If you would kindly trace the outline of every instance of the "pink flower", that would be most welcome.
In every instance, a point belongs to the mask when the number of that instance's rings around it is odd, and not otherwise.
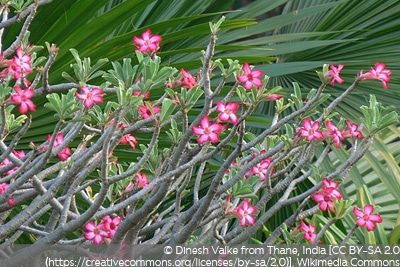
[[[253,172],[251,168],[248,172],[246,172],[244,177],[246,180],[255,174]]]
[[[372,213],[374,209],[373,205],[365,205],[364,207],[364,211],[361,210],[356,207],[353,208],[353,214],[357,217],[356,220],[357,225],[361,227],[366,226],[366,230],[369,231],[374,231],[376,227],[376,223],[381,223],[382,219],[380,215],[378,214],[374,214]]]
[[[308,118],[306,118],[303,122],[303,126],[299,131],[299,135],[305,138],[309,141],[311,141],[314,139],[321,140],[323,137],[323,135],[321,131],[320,130],[320,126],[318,121],[316,121],[312,124],[311,125],[311,120]]]
[[[61,161],[65,161],[72,155],[71,151],[69,147],[64,147],[58,154],[58,156]]]
[[[342,196],[339,190],[337,189],[339,185],[339,183],[334,181],[330,181],[326,178],[323,178],[322,181],[324,185],[324,186],[323,190],[333,198],[338,200],[342,199]]]
[[[133,37],[133,41],[136,45],[136,49],[141,52],[145,53],[149,52],[151,54],[159,50],[159,44],[162,40],[162,37],[159,35],[153,35],[152,36],[150,28],[142,34],[142,38],[140,38],[136,36]]]
[[[54,148],[56,148],[64,142],[64,140],[63,133],[61,132],[57,134],[56,137],[56,138],[54,142]],[[51,138],[51,137],[49,134],[47,140],[48,141],[50,142]]]
[[[9,200],[7,200],[7,203],[11,206],[15,206],[15,198],[13,195],[12,198],[11,196]]]
[[[18,66],[24,73],[30,73],[32,72],[32,68],[31,63],[32,58],[30,55],[26,54],[23,52],[21,47],[18,47],[16,50],[16,55],[13,59],[14,64]]]
[[[336,80],[338,83],[342,83],[345,81],[338,75],[340,75],[340,71],[342,70],[344,66],[343,64],[339,64],[338,67],[336,67],[332,64],[330,65],[330,69],[325,75],[325,77],[331,77],[330,85],[334,86]]]
[[[145,119],[149,118],[153,116],[153,111],[154,113],[155,114],[159,114],[161,112],[161,108],[157,106],[152,106],[152,103],[150,102],[148,102],[148,105],[139,105],[138,108],[140,112],[142,117]],[[150,105],[151,109],[149,107]]]
[[[19,80],[21,76],[21,75],[26,74],[32,73],[32,68],[31,64],[32,58],[30,55],[23,53],[22,49],[23,48],[19,47],[16,50],[16,56],[12,59],[12,63],[9,68],[8,70],[13,72],[13,78],[17,80]]]
[[[90,108],[94,106],[94,104],[102,103],[103,102],[103,98],[102,94],[104,93],[104,90],[97,88],[89,89],[83,86],[81,88],[80,86],[81,92],[81,94],[78,94],[76,91],[75,95],[78,99],[83,100],[83,105],[88,108]]]
[[[344,138],[341,131],[331,122],[327,120],[326,124],[328,131],[324,133],[324,137],[328,137],[332,138],[337,148],[341,147],[340,146],[340,143]]]
[[[5,158],[1,164],[0,162],[0,168],[7,166],[8,164],[12,164],[11,160],[10,160],[7,158]],[[7,175],[10,175],[8,174],[15,172],[12,170],[9,171],[10,173],[7,172]]]
[[[250,90],[252,89],[253,85],[257,87],[258,88],[262,87],[262,81],[260,78],[263,74],[263,72],[259,70],[256,70],[252,71],[248,63],[247,62],[245,62],[242,68],[245,73],[245,74],[237,76],[237,80],[242,83],[244,83],[244,85],[245,89]]]
[[[384,88],[387,89],[388,89],[388,85],[387,84],[390,80],[389,76],[391,75],[392,71],[388,69],[384,69],[386,68],[386,65],[383,63],[379,63],[379,62],[375,64],[375,69],[371,67],[371,70],[363,75],[362,70],[359,74],[359,79],[362,80],[372,80],[376,79],[381,80]]]
[[[20,105],[19,107],[19,111],[22,115],[23,114],[28,112],[28,110],[33,112],[36,111],[36,107],[32,101],[31,100],[34,94],[34,89],[30,88],[25,88],[27,89],[23,90],[18,86],[14,86],[15,95],[14,93],[10,98],[12,102],[13,102]]]
[[[182,68],[181,67],[180,71],[184,78],[180,79],[180,83],[186,88],[188,89],[192,89],[196,84],[196,81],[194,77],[190,73],[186,71]]]
[[[9,184],[5,183],[1,183],[0,186],[0,194],[2,194],[6,191],[9,186]],[[7,202],[10,206],[14,206],[15,204],[14,200],[14,196],[11,196],[9,200]]]
[[[61,161],[66,161],[72,154],[70,148],[66,147],[65,147],[58,153],[58,157],[59,157]],[[53,148],[56,148],[60,146],[64,141],[63,133],[59,132],[57,135],[53,145]],[[50,142],[51,140],[51,135],[48,135],[47,137],[47,141]]]
[[[267,172],[270,165],[272,161],[272,158],[267,158],[258,163],[252,168],[252,172],[254,175],[258,175],[263,181],[266,179]]]
[[[149,184],[149,182],[147,178],[146,174],[142,173],[137,173],[136,176],[135,182],[137,183],[137,187],[139,188],[143,188]]]
[[[283,97],[282,95],[278,94],[269,94],[264,98],[267,100],[277,100]]]
[[[62,134],[61,132],[57,134],[53,145],[54,148],[58,147],[64,140],[63,133]],[[47,136],[47,141],[50,142],[51,140],[51,136],[49,133]]]
[[[317,235],[316,232],[316,227],[310,224],[310,225],[305,224],[304,221],[301,221],[300,227],[299,225],[297,228],[299,230],[305,231],[303,233],[303,238],[306,240],[312,242],[310,243],[314,243],[314,241]]]
[[[137,148],[136,147],[137,142],[138,143],[135,137],[130,134],[126,134],[126,136],[125,134],[120,142],[120,144],[124,144],[123,145],[130,143],[129,144],[132,148],[133,149]]]
[[[226,128],[222,125],[217,123],[212,123],[210,126],[210,121],[209,116],[205,115],[200,121],[200,126],[193,126],[192,129],[193,133],[199,136],[197,140],[199,144],[202,144],[208,141],[210,141],[213,143],[217,143],[219,140],[219,134]]]
[[[352,123],[348,120],[346,120],[346,123],[348,127],[348,129],[347,131],[343,131],[342,133],[344,138],[350,137],[363,138],[363,136],[362,132],[358,129],[360,127],[357,124],[353,123]]]
[[[17,158],[21,159],[25,156],[25,152],[23,150],[19,151],[20,152],[14,150],[13,153]],[[0,167],[4,167],[8,165],[13,163],[7,158],[6,157],[2,163],[0,163]],[[15,166],[17,167],[15,167],[11,169],[6,172],[7,175],[10,175],[18,170],[19,167]]]
[[[340,200],[343,198],[341,193],[340,192],[337,188],[339,184],[337,182],[331,181],[330,181],[326,178],[325,177],[322,181],[324,185],[324,187],[318,192],[312,195],[313,200],[318,203],[319,203],[319,207],[321,211],[326,211],[327,209],[331,212],[334,212],[335,208],[335,206],[333,202],[335,200]]]
[[[0,167],[4,167],[10,164],[12,164],[12,162],[7,158],[5,158],[3,162],[0,163]],[[9,175],[15,172],[18,168],[19,167],[16,167],[12,169],[8,171],[7,170],[7,175]]]
[[[121,121],[121,123],[120,121],[117,125],[117,129],[126,128],[129,126],[125,123]],[[114,121],[115,123],[115,118],[113,118],[110,120],[109,121],[106,126],[108,127],[112,125],[113,125]],[[110,111],[109,113],[109,117],[110,119],[113,113],[113,111]]]
[[[22,150],[18,151],[14,150],[13,153],[18,159],[22,159],[25,155],[25,152]]]
[[[101,223],[97,225],[95,222],[88,222],[84,227],[85,233],[83,234],[85,239],[90,240],[95,244],[100,244],[103,242],[104,238],[108,238],[109,235],[104,227],[104,223]]]
[[[102,218],[103,229],[108,233],[108,238],[112,238],[114,235],[118,227],[122,220],[121,219],[119,216],[115,216],[112,218],[108,215]]]
[[[132,95],[134,96],[138,96],[142,95],[142,91],[138,90],[134,91],[133,91]],[[143,99],[145,99],[149,97],[150,96],[150,92],[149,91],[144,94],[143,95]]]
[[[244,227],[247,224],[251,226],[254,225],[255,221],[254,217],[251,215],[253,214],[257,211],[255,207],[249,204],[249,200],[247,197],[245,200],[244,198],[242,205],[236,208],[235,212],[240,218],[240,225]]]
[[[225,105],[223,102],[219,101],[216,102],[217,106],[216,110],[220,112],[218,116],[218,119],[223,122],[228,122],[226,121],[231,120],[232,123],[235,124],[238,122],[238,116],[235,114],[238,110],[240,106],[239,104],[235,103],[232,102]]]
[[[9,184],[5,183],[1,183],[0,186],[0,194],[2,194],[6,191],[9,186]]]

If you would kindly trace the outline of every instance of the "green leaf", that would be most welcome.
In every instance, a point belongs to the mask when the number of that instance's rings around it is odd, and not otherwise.
[[[82,122],[80,121],[84,122],[89,121],[91,120],[91,116],[87,115],[83,115],[76,117],[73,119],[67,121],[70,122]]]
[[[43,106],[45,107],[52,110],[58,112],[56,113],[61,113],[61,99],[59,95],[55,93],[45,96],[49,102],[50,103],[47,103]]]
[[[98,69],[108,62],[108,59],[104,58],[103,59],[99,59],[94,66],[91,66],[91,62],[90,58],[84,58],[82,62],[81,58],[80,58],[77,50],[71,48],[70,51],[74,58],[76,62],[70,65],[73,68],[77,81],[71,77],[72,76],[64,72],[62,73],[63,77],[73,82],[77,82],[82,84],[83,85],[84,85],[89,81],[95,78],[100,77],[103,73],[103,71],[99,71]]]
[[[49,102],[45,103],[44,107],[49,109],[55,111],[57,116],[61,119],[59,120],[64,120],[73,116],[75,112],[75,111],[79,110],[79,108],[77,104],[77,100],[74,95],[76,91],[76,88],[72,88],[74,89],[69,90],[67,94],[61,94],[61,98],[59,94],[55,93],[50,94],[46,95],[46,97]]]
[[[174,111],[176,106],[170,99],[166,98],[162,101],[162,104],[160,118],[160,122],[162,123],[168,120]]]
[[[395,245],[399,244],[400,238],[400,225],[397,225],[390,234],[389,239],[389,244],[394,245]]]

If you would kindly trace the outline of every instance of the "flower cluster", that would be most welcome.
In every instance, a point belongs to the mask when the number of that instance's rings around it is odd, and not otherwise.
[[[326,131],[322,131],[320,128],[320,124],[318,121],[312,122],[309,118],[305,118],[303,122],[303,126],[299,130],[298,137],[304,137],[306,140],[311,141],[315,139],[320,140],[329,138],[332,139],[338,149],[339,148],[342,140],[346,138],[363,138],[362,132],[360,130],[358,125],[350,122],[349,120],[345,120],[348,127],[347,129],[343,129],[341,130],[337,128],[337,126],[330,121],[325,122],[326,127]]]
[[[0,73],[0,77],[6,78],[9,73],[13,73],[11,77],[18,81],[17,85],[14,86],[13,91],[10,97],[10,101],[11,103],[19,105],[18,111],[22,114],[29,112],[36,112],[36,107],[32,100],[31,100],[34,95],[34,89],[29,87],[22,89],[20,85],[21,84],[28,86],[31,84],[25,76],[33,72],[32,65],[32,56],[26,53],[25,54],[20,46],[16,50],[16,56],[11,60],[4,60],[3,56],[1,56],[1,63],[4,65],[9,66]],[[97,88],[90,89],[84,86],[80,87],[81,93],[75,93],[75,95],[78,99],[82,100],[85,107],[90,108],[95,104],[103,102],[103,96],[104,90]],[[22,79],[22,82],[19,81]]]
[[[125,145],[125,144],[129,144],[132,148],[133,149],[135,149],[138,142],[135,137],[130,134],[125,134],[127,135],[124,135],[120,142],[120,144]]]
[[[18,110],[22,114],[28,113],[28,111],[32,112],[36,112],[36,107],[31,99],[34,94],[34,89],[29,87],[30,83],[26,76],[33,72],[32,63],[32,56],[27,53],[23,51],[22,47],[18,47],[16,50],[16,55],[10,60],[5,60],[3,54],[0,55],[0,64],[8,67],[0,72],[0,78],[5,79],[11,74],[11,78],[16,80],[16,84],[13,89],[13,92],[10,97],[10,102],[19,106]],[[24,84],[25,88],[21,88]],[[26,48],[29,50],[30,46]]]
[[[32,73],[32,66],[31,64],[32,58],[30,55],[23,52],[21,47],[16,48],[16,56],[13,58],[12,63],[14,63],[9,66],[9,71],[11,71],[15,80],[19,80],[22,77],[27,74]]]
[[[143,94],[141,90],[135,90],[137,91],[133,91],[132,95],[137,97],[141,96],[144,98],[142,99],[146,99],[149,98],[150,94],[150,92],[149,91]]]
[[[274,169],[270,167],[272,163],[272,159],[273,158],[269,157],[267,158],[263,158],[257,163],[256,163],[245,173],[244,178],[246,180],[253,176],[257,176],[259,177],[261,181],[265,181],[267,177],[273,174]],[[226,172],[227,176],[229,174],[232,169],[236,169],[237,172],[238,170],[244,166],[249,164],[249,158],[246,158],[244,163],[243,165],[242,163],[240,168],[237,167],[237,163],[236,161],[232,162],[232,163],[230,167]],[[252,160],[262,157],[262,155],[266,153],[266,150],[261,150],[261,151],[257,153],[253,152],[250,156],[254,159]],[[238,158],[241,162],[244,158]]]
[[[227,104],[222,103],[224,102],[218,101],[216,103],[217,107],[216,110],[220,112],[218,116],[218,119],[223,122],[226,122],[230,120],[232,123],[233,124],[237,124],[238,120],[238,116],[236,114],[240,106],[238,103],[231,102]]]
[[[137,146],[138,142],[136,138],[130,134],[125,134],[122,138],[120,142],[120,144],[124,145],[128,144],[130,145],[132,149],[136,149],[136,144]],[[122,122],[120,122],[117,126],[118,129],[123,129],[128,127],[128,125],[126,123]],[[114,122],[116,120],[112,119],[107,123],[107,126],[111,126]],[[112,114],[111,112],[110,114]]]
[[[9,165],[13,165],[12,161],[8,158],[5,158],[0,164],[0,168],[6,167],[6,169]],[[19,151],[15,151],[15,149],[12,153],[16,158],[21,159],[24,157],[25,157],[25,153],[23,150]],[[7,183],[0,183],[0,194],[2,194],[6,191],[9,186],[9,184]],[[16,172],[19,168],[20,167],[16,166],[6,171],[6,175],[11,175]],[[12,196],[8,199],[7,203],[11,206],[14,206],[15,204],[14,200],[14,196]]]
[[[149,179],[148,181],[146,174],[142,173],[137,173],[136,176],[135,181],[137,185],[138,188],[142,188],[146,187],[149,183]]]
[[[127,192],[135,188],[137,188],[141,189],[145,187],[149,184],[149,181],[146,174],[144,173],[137,173],[136,176],[135,181],[130,181],[128,185],[124,188],[124,192]]]
[[[5,183],[1,183],[0,186],[0,194],[2,194],[6,191],[9,186],[9,184]]]
[[[367,231],[374,231],[376,228],[376,224],[382,222],[382,218],[379,214],[373,213],[374,209],[373,205],[365,205],[363,210],[356,207],[353,208],[353,213],[356,217],[356,227],[364,227],[365,225]],[[317,235],[316,230],[316,226],[311,224],[307,225],[304,221],[301,221],[299,226],[297,227],[295,232],[299,231],[299,230],[303,231],[303,239],[310,242],[310,243],[314,243],[315,239]],[[321,243],[320,239],[317,243]]]
[[[263,86],[263,82],[261,79],[262,75],[263,77],[263,72],[260,70],[253,70],[251,66],[246,62],[242,65],[242,70],[243,74],[237,76],[237,81],[243,84],[243,86],[246,90],[250,90],[254,88],[255,87],[258,91]],[[283,97],[282,95],[274,93],[270,93],[268,92],[264,94],[265,100],[275,101]]]
[[[314,243],[315,239],[317,235],[316,232],[316,228],[315,226],[310,224],[308,225],[303,221],[302,220],[299,226],[298,226],[296,230],[299,231],[299,230],[303,232],[303,236],[304,240],[311,242],[309,243]]]
[[[262,181],[264,181],[266,178],[267,177],[269,168],[272,162],[272,158],[267,158],[265,159],[264,159],[260,162],[254,165],[250,171],[246,173],[245,178],[247,178],[253,175],[259,176]],[[254,153],[253,154],[253,158],[255,158],[265,153],[265,150],[262,150],[258,156]],[[269,175],[273,174],[272,173],[272,170],[270,170]]]
[[[146,119],[152,117],[153,115],[161,113],[161,108],[157,106],[153,106],[153,105],[150,101],[143,105],[139,105],[138,108],[143,119]]]
[[[187,71],[183,68],[181,68],[180,71],[180,75],[175,79],[171,79],[167,82],[166,87],[171,89],[182,88],[182,87],[187,89],[190,90],[194,88],[196,84],[197,84],[196,79],[191,73]]]
[[[19,151],[15,151],[15,149],[12,154],[19,159],[21,159],[25,156],[25,152],[23,150]],[[7,158],[6,157],[2,163],[0,163],[0,167],[5,167],[10,164],[12,164],[11,160]],[[7,171],[6,174],[9,175],[13,174],[14,172],[18,170],[18,168],[17,166]]]
[[[389,76],[391,75],[392,71],[388,69],[386,69],[386,65],[383,63],[378,62],[375,64],[375,68],[371,67],[370,71],[364,74],[362,70],[358,74],[358,79],[359,81],[368,80],[378,80],[382,81],[382,84],[385,89],[388,89],[388,85],[387,83],[391,80]],[[344,81],[345,80],[340,77],[340,71],[344,68],[344,64],[339,64],[338,67],[337,67],[332,64],[330,66],[330,70],[325,73],[325,78],[330,79],[330,83],[333,87],[334,86],[336,80],[338,83],[343,83]]]
[[[219,142],[219,136],[223,131],[227,129],[227,125],[216,122],[210,123],[210,117],[207,115],[200,120],[200,126],[192,126],[192,132],[197,135],[200,135],[197,139],[198,143],[201,144],[205,143],[208,141],[215,143]],[[234,102],[230,102],[226,104],[221,101],[216,101],[216,109],[219,113],[216,119],[221,122],[228,122],[230,121],[233,125],[237,124],[239,119],[236,113],[239,109],[240,105]]]
[[[188,89],[192,89],[196,84],[196,80],[192,75],[191,73],[187,71],[182,68],[179,70],[183,77],[179,80],[180,85]]]
[[[389,88],[387,83],[391,80],[389,76],[391,75],[392,71],[388,69],[386,69],[386,65],[383,63],[379,63],[379,62],[375,64],[375,68],[371,67],[370,71],[364,74],[361,70],[357,77],[361,80],[378,80],[382,81],[382,84],[385,89]]]
[[[325,177],[322,181],[323,185],[323,188],[318,192],[312,195],[313,200],[318,203],[319,203],[319,207],[321,211],[325,211],[327,210],[331,212],[334,212],[335,208],[333,201],[338,200],[336,201],[340,201],[343,197],[339,190],[337,189],[339,184],[338,182],[330,181],[326,178]]]
[[[9,186],[9,184],[5,183],[0,183],[0,195],[4,193],[7,189]],[[14,206],[15,204],[13,195],[7,202],[10,206]]]
[[[69,147],[64,147],[58,154],[58,156],[61,161],[65,161],[72,155],[71,151]],[[53,148],[57,148],[58,147],[62,144],[64,143],[64,136],[61,132],[56,135],[56,138],[53,145]],[[50,142],[51,140],[51,135],[48,135],[47,137],[47,141]]]
[[[322,132],[319,121],[312,122],[308,117],[303,122],[303,126],[299,130],[297,137],[302,137],[308,141],[316,140],[331,139],[337,148],[339,148],[341,141],[347,138],[363,138],[363,135],[358,125],[347,120],[346,121],[347,129],[340,129],[330,121],[325,122],[326,130]],[[312,199],[319,204],[320,211],[325,211],[334,212],[335,208],[334,201],[340,201],[343,197],[338,188],[339,183],[324,178],[322,181],[324,187],[319,191],[312,195]],[[373,205],[368,205],[364,207],[364,212],[354,206],[353,213],[357,217],[356,222],[358,226],[366,226],[367,231],[373,231],[377,225],[374,224],[382,222],[382,218],[377,214],[372,214],[373,210]],[[302,221],[300,225],[297,229],[303,231],[303,238],[312,243],[317,235],[315,226],[306,224]],[[327,73],[332,76],[331,85],[336,81],[342,83],[338,73],[343,67],[341,64],[337,69],[331,66],[331,72]]]
[[[91,241],[95,244],[100,244],[104,242],[108,244],[110,240],[114,235],[118,227],[122,220],[119,216],[111,216],[113,217],[107,215],[103,217],[101,222],[98,224],[94,221],[87,223],[84,227],[84,231],[83,235],[85,239]],[[130,183],[124,188],[124,192],[127,192],[135,187],[140,188],[144,188],[149,184],[149,180],[147,178],[146,174],[142,173],[137,173],[136,175],[135,182],[130,181]]]
[[[85,231],[83,235],[85,239],[91,241],[95,244],[100,244],[104,242],[109,243],[110,240],[114,235],[118,227],[118,226],[121,222],[121,218],[118,216],[111,217],[107,215],[103,217],[101,222],[98,225],[95,221],[87,223],[84,227]]]
[[[26,79],[26,75],[33,72],[32,63],[32,56],[25,52],[21,46],[16,49],[16,55],[10,60],[4,59],[4,55],[0,53],[0,61],[1,65],[4,65],[8,67],[1,72],[0,73],[0,78],[6,78],[10,74],[12,74],[12,78],[26,85],[30,85],[30,82]],[[27,45],[26,50],[30,50],[31,46]]]

